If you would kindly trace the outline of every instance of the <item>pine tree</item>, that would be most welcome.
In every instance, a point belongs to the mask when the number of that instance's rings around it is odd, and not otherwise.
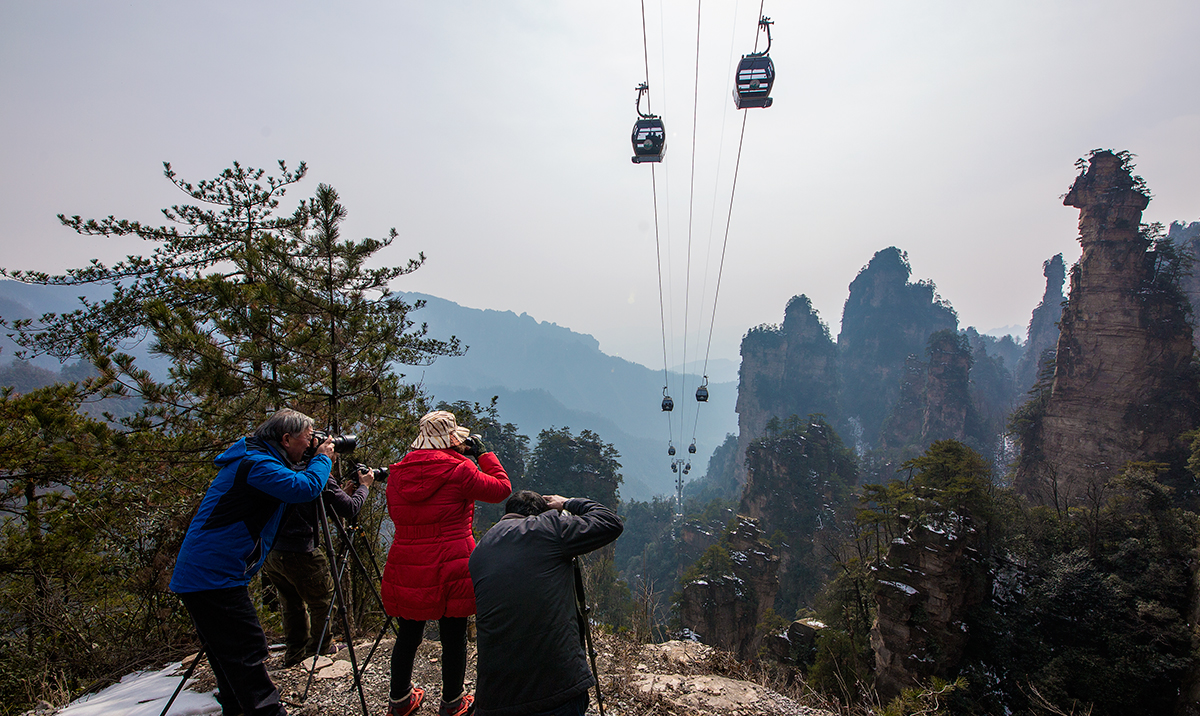
[[[586,497],[616,510],[619,499],[619,486],[623,480],[620,470],[619,453],[611,444],[605,442],[594,432],[584,429],[575,437],[568,427],[542,430],[539,434],[526,471],[529,489],[544,494],[557,494],[567,497]]]
[[[164,175],[195,202],[163,210],[171,224],[158,226],[131,220],[60,218],[63,224],[86,236],[138,236],[157,245],[149,256],[131,256],[109,267],[97,261],[55,277],[41,272],[0,271],[24,282],[58,285],[102,284],[114,286],[113,298],[84,305],[76,312],[10,323],[26,353],[86,357],[99,368],[109,391],[141,397],[146,407],[129,425],[137,429],[162,428],[172,433],[204,433],[198,445],[220,446],[243,434],[271,412],[286,405],[307,412],[334,431],[347,428],[389,435],[375,444],[376,449],[394,448],[408,428],[415,391],[393,371],[396,364],[418,365],[459,351],[457,340],[433,340],[408,317],[421,303],[408,304],[390,292],[389,283],[421,267],[423,254],[401,267],[367,268],[367,261],[397,238],[394,228],[385,239],[341,240],[339,228],[347,213],[331,186],[319,185],[316,195],[283,218],[276,213],[285,191],[306,175],[304,163],[293,173],[281,161],[279,178],[236,163],[215,179],[192,184],[179,179],[167,163]],[[148,337],[152,352],[171,362],[169,380],[159,382],[118,348]]]
[[[356,459],[377,465],[394,462],[415,433],[423,397],[396,372],[398,365],[419,365],[460,351],[457,339],[434,340],[409,317],[422,304],[405,302],[391,292],[389,284],[422,266],[423,254],[399,267],[372,268],[368,264],[398,237],[394,229],[383,239],[344,240],[339,231],[347,213],[333,188],[324,185],[286,217],[277,214],[282,196],[306,174],[303,164],[293,173],[281,162],[278,178],[236,163],[215,179],[191,184],[178,179],[168,163],[164,174],[194,202],[163,210],[170,225],[156,226],[131,220],[59,218],[83,236],[138,236],[155,245],[148,256],[131,256],[109,267],[97,261],[55,277],[41,272],[0,271],[24,282],[66,286],[97,284],[113,286],[111,299],[84,304],[75,312],[1,324],[13,329],[25,355],[82,356],[95,366],[100,376],[77,388],[79,397],[64,403],[72,414],[81,401],[114,394],[138,398],[143,406],[134,415],[102,423],[109,438],[122,446],[102,472],[112,501],[129,507],[122,513],[106,513],[103,523],[113,538],[104,558],[119,561],[136,580],[105,582],[97,599],[138,606],[141,638],[154,631],[164,640],[178,639],[173,602],[160,610],[153,601],[170,598],[164,589],[188,516],[214,474],[213,457],[281,406],[311,414],[321,428],[360,435]],[[150,340],[151,352],[169,361],[168,378],[160,379],[122,350],[139,340]],[[78,496],[96,470],[63,468],[60,483]],[[375,499],[359,516],[367,534],[375,535],[382,517],[381,500]],[[3,550],[32,543],[4,536]],[[90,545],[76,545],[75,552],[100,553]],[[70,674],[87,673],[85,666],[71,666]]]

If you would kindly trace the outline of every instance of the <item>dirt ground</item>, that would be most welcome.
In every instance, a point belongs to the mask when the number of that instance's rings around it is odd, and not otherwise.
[[[819,714],[831,716],[830,712],[805,706],[769,688],[779,684],[763,684],[728,655],[698,644],[673,642],[681,647],[639,645],[614,636],[596,633],[597,667],[604,696],[605,716],[807,716]],[[362,678],[363,699],[350,672],[350,650],[344,647],[336,654],[318,661],[316,674],[309,685],[309,660],[304,666],[283,667],[283,649],[273,650],[266,665],[292,715],[362,716],[364,698],[367,716],[385,716],[387,707],[392,639],[383,639],[372,655],[373,638],[357,642],[354,655],[360,669],[366,660],[367,666]],[[436,715],[441,693],[440,650],[435,622],[429,624],[414,665],[413,682],[426,690],[426,699],[417,714],[428,716]],[[216,687],[206,661],[197,666],[195,691],[208,691]],[[473,693],[476,668],[475,644],[469,642],[466,693]],[[589,716],[599,716],[595,688],[590,693]],[[747,697],[741,689],[757,680],[756,693]],[[712,687],[713,676],[718,674],[724,686]]]

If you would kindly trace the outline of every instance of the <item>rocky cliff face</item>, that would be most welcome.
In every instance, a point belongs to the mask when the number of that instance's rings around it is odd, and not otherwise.
[[[773,603],[778,585],[778,558],[753,519],[742,517],[724,541],[722,553],[727,553],[729,561],[724,564],[708,563],[707,569],[684,584],[680,599],[680,617],[682,625],[693,632],[703,643],[733,652],[741,660],[752,658],[757,654],[763,635],[758,633],[758,626]]]
[[[881,455],[896,462],[915,457],[935,440],[952,439],[965,442],[983,451],[980,421],[971,388],[974,357],[966,335],[945,329],[930,336],[925,362],[911,355],[906,362],[904,380],[891,414],[882,426],[880,435]],[[981,350],[981,358],[988,360],[985,350]]]
[[[1005,438],[1011,413],[1015,406],[1025,400],[1025,390],[1019,387],[1012,371],[1020,362],[1024,355],[1024,348],[1007,335],[1000,339],[978,334],[973,327],[964,331],[970,345],[972,362],[969,378],[971,398],[978,424],[977,431],[978,451],[991,459],[1001,471],[1010,459]]]
[[[926,282],[908,282],[912,272],[906,255],[894,246],[878,252],[850,285],[850,293],[844,306],[841,331],[837,343],[840,355],[841,399],[842,415],[861,427],[861,448],[873,448],[877,442],[881,425],[899,396],[906,359],[911,355],[924,355],[929,336],[940,330],[957,330],[957,317],[952,308],[936,297],[934,284]]]
[[[1101,486],[1129,460],[1161,460],[1181,467],[1182,449],[1178,436],[1197,425],[1197,382],[1192,370],[1193,334],[1186,320],[1186,302],[1178,288],[1179,265],[1168,253],[1154,251],[1139,221],[1149,199],[1145,186],[1131,174],[1127,154],[1096,151],[1064,199],[1064,204],[1080,209],[1079,232],[1084,254],[1072,272],[1069,300],[1061,318],[1054,381],[1034,444],[1022,446],[1024,451],[1040,451],[1038,462],[1024,461],[1014,483],[1019,491],[1042,503],[1077,501],[1089,488]]]
[[[966,625],[967,612],[986,597],[988,590],[987,570],[975,548],[977,536],[967,520],[951,513],[950,518],[936,523],[913,525],[889,546],[885,563],[878,572],[877,615],[870,637],[876,660],[876,687],[884,698],[894,697],[904,688],[927,682],[931,676],[945,678],[954,676],[963,656],[970,633]]]
[[[784,321],[780,326],[760,326],[750,330],[742,341],[737,406],[739,428],[737,456],[744,456],[751,441],[763,436],[767,424],[772,418],[785,419],[792,415],[805,416],[814,413],[826,414],[832,420],[837,413],[837,349],[831,339],[828,327],[822,322],[806,296],[799,295],[790,300],[786,307]],[[734,469],[739,485],[745,485],[746,469],[743,459],[736,459]]]
[[[848,498],[857,476],[855,459],[829,424],[815,415],[806,419],[790,419],[768,429],[768,435],[752,443],[745,456],[749,474],[738,512],[756,519],[760,529],[768,535],[783,534],[786,538],[778,545],[780,588],[775,600],[776,612],[789,617],[803,604],[810,604],[825,579],[826,552],[822,547],[825,540],[841,540],[834,523],[837,510]]]
[[[1193,328],[1200,310],[1200,273],[1197,269],[1200,258],[1200,222],[1183,223],[1174,221],[1169,227],[1167,237],[1177,245],[1193,262],[1192,271],[1181,278],[1181,287],[1188,298],[1193,311]],[[1200,349],[1200,332],[1193,330],[1193,342],[1196,347]]]
[[[1042,300],[1032,313],[1028,327],[1024,354],[1015,367],[1015,377],[1021,392],[1028,391],[1036,383],[1040,363],[1048,351],[1052,352],[1056,349],[1059,336],[1058,324],[1062,313],[1062,305],[1065,300],[1062,289],[1065,281],[1065,267],[1061,253],[1043,263],[1043,274],[1046,279],[1046,286]]]

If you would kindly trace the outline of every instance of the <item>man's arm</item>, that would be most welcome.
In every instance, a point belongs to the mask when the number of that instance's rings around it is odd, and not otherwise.
[[[374,481],[373,475],[369,470],[358,472],[359,481],[352,495],[348,495],[346,491],[339,487],[331,475],[322,496],[328,506],[343,519],[353,519],[365,504],[370,488]]]
[[[562,530],[561,534],[564,552],[570,556],[575,556],[596,550],[616,540],[623,531],[623,521],[615,512],[598,502],[585,498],[576,498],[566,499],[555,495],[547,496],[547,500],[552,508],[566,511],[572,516],[561,520]]]
[[[309,461],[306,471],[295,471],[274,460],[256,460],[247,477],[247,482],[252,486],[285,503],[294,503],[307,502],[317,498],[321,493],[331,473],[332,462],[328,456],[320,452]]]

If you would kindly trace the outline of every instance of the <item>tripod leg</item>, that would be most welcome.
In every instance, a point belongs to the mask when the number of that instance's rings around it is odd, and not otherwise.
[[[315,676],[317,662],[320,655],[320,649],[325,643],[325,636],[329,633],[333,611],[337,602],[331,601],[322,621],[322,625],[317,643],[318,647],[317,652],[312,658],[312,663],[308,669],[309,674],[303,694],[300,699],[301,703],[305,702]],[[346,562],[343,554],[341,561],[336,563],[331,563],[327,566],[330,572],[335,574],[336,584],[340,583],[345,570]],[[335,571],[334,564],[340,565]],[[316,631],[314,623],[312,631]]]
[[[382,574],[379,569],[376,557],[369,541],[364,538],[363,545],[367,552],[370,559],[369,563],[364,563],[354,546],[354,536],[362,531],[353,525],[348,528],[335,519],[332,524],[337,528],[343,544],[343,562],[348,552],[353,564],[369,581],[373,579],[373,584],[377,584],[382,581]],[[395,634],[399,637],[399,630],[393,618],[389,617],[362,665],[361,669],[364,673],[388,628],[392,627]],[[386,609],[378,590],[372,585],[370,592],[381,610],[386,614]],[[373,574],[368,572],[365,564],[370,564]]]
[[[368,709],[362,684],[361,675],[358,670],[349,615],[341,584],[340,573],[335,566],[333,571],[339,573],[339,578],[334,583],[335,595],[342,619],[344,631],[348,644],[350,659],[356,687],[359,695],[363,716],[368,716]],[[327,554],[334,555],[332,539],[323,499],[317,499],[316,503]]]
[[[159,716],[165,716],[192,674],[200,660],[205,655],[205,648],[202,646],[195,658],[188,667],[178,685]]]
[[[389,616],[384,625],[378,634],[370,650],[365,658],[361,668],[365,673],[365,670],[372,659],[380,644],[384,635],[387,633],[388,629],[393,627],[398,637],[398,627],[394,627],[394,622],[394,618]]]
[[[590,610],[586,603],[581,567],[577,557],[574,561],[575,588],[576,596],[577,616],[586,645],[596,686],[597,703],[600,716],[604,716],[603,696],[600,687],[600,676],[596,664],[596,652],[594,647],[590,625],[587,614]]]

